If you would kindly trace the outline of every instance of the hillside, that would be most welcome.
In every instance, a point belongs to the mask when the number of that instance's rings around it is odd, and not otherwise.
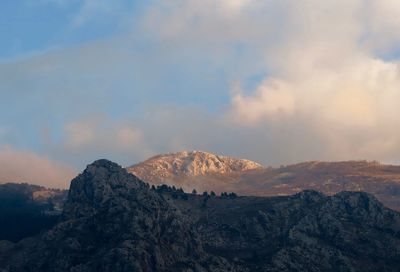
[[[238,197],[234,195],[221,197],[188,194],[165,186],[154,189],[116,164],[101,159],[88,166],[85,171],[72,181],[69,195],[64,208],[61,222],[50,230],[33,238],[25,239],[16,244],[5,242],[0,243],[0,271],[7,271],[218,271],[372,271],[400,271],[400,214],[384,207],[371,195],[358,192],[344,192],[331,196],[312,191],[304,191],[291,196],[271,197]]]
[[[0,240],[5,240],[18,241],[22,239],[36,234],[45,229],[52,227],[58,220],[63,208],[63,204],[67,197],[67,190],[50,189],[36,185],[7,183],[9,184],[0,184]]]
[[[219,156],[204,152],[199,152],[208,156],[195,156],[196,153],[186,151],[173,154],[159,155],[127,168],[127,170],[153,185],[167,184],[182,188],[187,191],[194,189],[198,191],[213,191],[217,193],[226,192],[235,192],[242,195],[267,196],[282,195],[290,195],[308,189],[320,191],[328,195],[332,195],[344,190],[353,191],[364,191],[372,194],[390,208],[400,210],[400,166],[380,164],[376,162],[358,161],[328,162],[307,162],[275,168],[266,168],[257,163],[246,160],[239,160],[225,157],[224,167],[215,167],[215,158],[221,158]],[[237,161],[244,162],[244,167],[235,167]]]
[[[197,151],[183,151],[177,153],[163,154],[154,156],[143,162],[127,168],[128,172],[154,184],[169,184],[180,185],[187,187],[193,178],[200,178],[204,176],[215,175],[228,175],[254,169],[264,169],[261,165],[255,162],[248,160],[215,155],[207,152]]]

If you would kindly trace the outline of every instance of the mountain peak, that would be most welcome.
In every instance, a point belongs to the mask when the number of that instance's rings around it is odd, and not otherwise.
[[[162,179],[172,178],[176,176],[201,176],[209,174],[223,174],[263,168],[260,164],[246,159],[238,159],[230,157],[217,155],[202,151],[181,151],[181,152],[157,155],[141,163],[128,167],[128,171],[137,175],[143,178],[141,175],[145,173],[157,175]]]
[[[119,165],[118,164],[106,159],[99,159],[88,165],[88,167],[96,167],[100,168],[102,167],[112,169],[121,169],[123,168]]]
[[[67,218],[76,218],[90,215],[96,212],[97,209],[102,207],[112,199],[128,194],[132,191],[138,191],[145,188],[145,183],[140,180],[135,176],[129,173],[119,165],[108,160],[102,159],[89,164],[83,172],[71,181],[71,184],[67,201],[64,208],[64,216]]]

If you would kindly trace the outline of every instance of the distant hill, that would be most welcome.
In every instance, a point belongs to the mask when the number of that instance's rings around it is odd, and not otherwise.
[[[88,166],[85,171],[73,180],[60,222],[48,231],[31,238],[15,243],[0,241],[0,271],[139,271],[226,272],[290,271],[371,272],[375,271],[392,272],[400,271],[400,213],[386,208],[372,195],[359,192],[342,192],[331,197],[311,190],[301,192],[291,196],[271,197],[248,197],[232,194],[220,196],[188,194],[167,186],[153,188],[114,163],[104,160],[99,160]]]
[[[364,191],[374,195],[387,206],[400,211],[400,166],[381,164],[377,162],[359,161],[327,162],[307,162],[275,168],[266,168],[255,162],[231,158],[198,151],[185,151],[183,152],[155,156],[145,161],[127,168],[129,172],[154,185],[165,184],[181,187],[186,191],[190,191],[194,188],[198,191],[235,192],[241,195],[267,196],[282,195],[290,195],[306,189],[312,189],[331,195],[344,190],[353,191]]]
[[[67,190],[50,189],[36,185],[8,183],[0,185],[0,240],[18,241],[24,238],[35,235],[44,230],[48,229],[56,224],[62,211],[63,205],[67,197]]]

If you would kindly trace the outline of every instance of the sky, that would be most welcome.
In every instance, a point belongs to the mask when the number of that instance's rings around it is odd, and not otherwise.
[[[203,150],[218,154],[250,159],[266,165],[274,166],[312,160],[375,160],[387,163],[398,163],[400,159],[400,43],[400,2],[396,0],[344,0],[330,1],[308,0],[178,0],[18,0],[0,2],[0,182],[26,182],[53,187],[68,187],[70,180],[88,164],[99,158],[107,158],[127,167],[156,154],[190,150]]]

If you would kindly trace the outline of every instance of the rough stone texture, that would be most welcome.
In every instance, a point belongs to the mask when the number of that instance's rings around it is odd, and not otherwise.
[[[0,242],[0,271],[400,271],[400,214],[384,207],[372,196],[365,193],[343,192],[333,196],[326,196],[315,191],[304,191],[292,196],[272,197],[216,197],[185,194],[178,190],[151,190],[149,186],[114,163],[104,160],[99,160],[88,166],[84,172],[72,181],[70,192],[64,209],[62,221],[51,230],[36,237],[25,239],[16,244]]]

